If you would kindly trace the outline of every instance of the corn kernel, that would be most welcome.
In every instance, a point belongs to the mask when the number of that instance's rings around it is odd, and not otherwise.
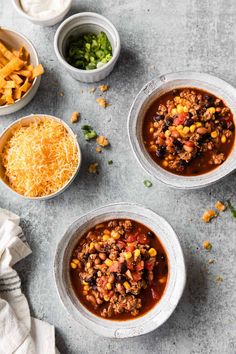
[[[149,252],[150,256],[152,257],[156,256],[157,253],[155,249],[154,248],[150,248],[148,252]]]
[[[132,253],[129,251],[130,252],[125,252],[124,255],[126,259],[130,259],[132,257]]]
[[[112,230],[111,233],[111,237],[115,239],[116,240],[120,238],[120,236],[119,232],[118,232],[114,230]]]
[[[179,131],[183,129],[183,125],[179,125],[176,127],[177,131]]]
[[[104,300],[108,302],[110,299],[111,298],[107,295],[105,295],[104,298]]]
[[[162,165],[165,167],[169,166],[168,165],[168,162],[167,161],[163,161]]]
[[[110,237],[107,235],[103,235],[103,241],[107,241]]]
[[[178,103],[180,102],[180,96],[177,96],[173,99]]]
[[[218,132],[217,131],[213,131],[211,134],[212,139],[213,138],[217,138],[218,136]]]
[[[183,109],[184,112],[188,112],[188,107],[184,106]]]
[[[157,146],[153,144],[153,145],[150,146],[149,151],[156,151],[157,150]]]
[[[79,264],[79,260],[77,259],[72,259],[72,262],[76,264]]]
[[[85,285],[83,289],[86,291],[89,291],[90,288],[89,285]]]
[[[200,122],[196,122],[196,127],[201,127],[202,125],[202,123]]]
[[[110,235],[111,234],[110,230],[106,229],[102,232],[106,235]]]
[[[177,113],[177,109],[175,108],[174,107],[171,111],[172,116],[173,115],[176,115]]]
[[[225,143],[226,141],[226,136],[224,135],[222,135],[221,140],[222,143]]]
[[[190,126],[190,132],[193,133],[194,133],[194,132],[196,128],[196,124],[195,126],[194,124]]]
[[[111,291],[112,287],[111,283],[107,283],[106,287],[109,291],[110,289]]]
[[[165,137],[169,137],[171,133],[169,132],[171,131],[167,130],[165,132]]]
[[[137,248],[134,252],[134,256],[135,260],[140,256],[140,250],[138,249]]]
[[[183,129],[183,134],[188,134],[190,130],[191,129],[187,126],[186,125]]]
[[[130,285],[126,280],[123,284],[123,286],[124,286],[126,290],[128,290],[132,287]]]
[[[207,110],[209,113],[214,114],[215,112],[215,108],[213,107],[208,108]]]
[[[75,263],[71,262],[70,264],[72,269],[76,269],[77,267],[77,265]]]
[[[104,263],[109,267],[114,263],[109,259],[107,258]]]
[[[83,286],[84,285],[88,285],[89,283],[85,281],[82,281]]]
[[[87,268],[91,268],[91,263],[89,262],[87,262],[86,265]]]
[[[177,107],[177,113],[179,114],[183,112],[183,106],[180,104],[178,104]]]
[[[89,246],[89,249],[92,250],[95,246],[95,245],[92,241]]]
[[[83,295],[86,295],[84,296],[88,295],[88,291],[83,291]]]
[[[153,133],[154,132],[154,128],[152,126],[149,130],[150,133]]]

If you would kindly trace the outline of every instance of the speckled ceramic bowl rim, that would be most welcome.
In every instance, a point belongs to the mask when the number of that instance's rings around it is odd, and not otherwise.
[[[16,34],[22,38],[29,46],[34,54],[36,62],[36,65],[39,65],[39,60],[37,52],[34,46],[31,41],[27,38],[21,33],[10,28],[2,26],[0,26],[0,30],[3,30],[11,32],[13,36]],[[3,106],[0,106],[0,110],[2,115],[4,114],[4,109],[9,107],[11,106],[18,105],[18,103],[22,102],[31,92],[36,84],[37,83],[38,87],[41,80],[41,76],[39,76],[34,79],[30,88],[22,97],[14,102],[14,104],[7,104]],[[21,107],[20,107],[14,112],[21,109]]]
[[[183,253],[177,235],[167,221],[153,211],[140,205],[126,202],[106,205],[82,215],[70,225],[66,232],[58,244],[54,259],[54,275],[58,293],[64,307],[73,318],[81,324],[102,336],[116,338],[122,338],[138,336],[149,332],[159,327],[170,317],[177,305],[182,295],[185,286],[186,278],[186,271]],[[169,272],[166,288],[160,301],[148,312],[144,315],[135,319],[124,321],[116,321],[103,319],[93,314],[82,305],[73,290],[69,275],[69,263],[72,252],[82,234],[97,224],[114,218],[129,218],[140,222],[149,227],[157,234],[168,256]]]
[[[0,142],[3,137],[5,133],[12,129],[14,129],[14,126],[17,125],[22,122],[22,123],[27,120],[32,119],[32,122],[35,118],[39,117],[41,119],[45,117],[51,119],[55,120],[64,126],[69,134],[73,137],[76,144],[76,146],[78,150],[78,164],[77,168],[75,172],[67,183],[60,189],[56,192],[46,196],[38,197],[27,197],[18,193],[11,188],[7,183],[0,178],[0,182],[12,192],[18,196],[25,199],[32,200],[45,200],[53,198],[59,195],[65,191],[71,184],[79,172],[82,160],[81,150],[78,142],[76,136],[70,127],[61,119],[51,115],[45,114],[30,114],[30,115],[22,117],[15,121],[6,128],[0,135]]]
[[[210,92],[223,99],[230,108],[233,114],[234,122],[236,127],[236,89],[225,81],[214,76],[204,73],[185,71],[187,72],[168,73],[150,81],[142,88],[136,97],[129,112],[128,125],[128,133],[131,146],[134,153],[139,163],[143,169],[151,175],[167,185],[171,187],[182,189],[194,189],[206,187],[220,180],[231,173],[236,169],[236,138],[231,153],[223,164],[211,171],[197,176],[182,176],[176,175],[167,171],[154,162],[146,150],[141,137],[141,125],[143,117],[147,109],[156,98],[164,93],[179,87],[190,87],[202,89]]]
[[[100,73],[105,70],[110,66],[117,61],[119,56],[121,47],[119,34],[114,25],[105,17],[99,14],[92,12],[83,12],[71,16],[62,22],[56,32],[54,39],[54,48],[56,55],[58,59],[67,69],[72,71],[75,73],[82,73],[88,76],[92,74]],[[113,31],[116,38],[116,44],[114,52],[112,55],[112,59],[107,63],[101,67],[96,69],[90,70],[84,70],[76,68],[68,63],[63,56],[58,48],[58,40],[62,30],[68,23],[75,19],[80,19],[87,16],[90,17],[89,24],[93,24],[93,18],[102,20],[105,23],[109,24]],[[103,28],[106,33],[106,27],[100,23],[99,26]],[[73,27],[75,28],[78,27],[79,23]]]

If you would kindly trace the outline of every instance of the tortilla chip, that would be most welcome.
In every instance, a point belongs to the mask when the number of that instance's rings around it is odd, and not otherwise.
[[[2,68],[0,70],[0,76],[2,76],[4,78],[8,76],[15,71],[17,71],[21,69],[24,64],[24,62],[17,58],[14,58]]]
[[[32,77],[33,79],[38,76],[42,75],[44,73],[44,69],[42,65],[40,64],[34,68],[32,73]]]

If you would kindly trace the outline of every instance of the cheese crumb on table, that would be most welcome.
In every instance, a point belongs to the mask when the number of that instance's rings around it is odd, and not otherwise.
[[[80,114],[78,113],[80,112],[73,112],[71,116],[71,121],[72,123],[76,123],[79,119]]]
[[[88,169],[89,173],[95,173],[93,174],[97,173],[98,163],[93,163],[89,165]]]
[[[102,135],[100,136],[96,139],[96,141],[100,146],[105,147],[109,145],[109,141],[108,140],[105,136]]]
[[[109,90],[109,86],[107,85],[101,85],[100,84],[99,89],[101,92],[105,92]]]
[[[217,217],[217,215],[218,215],[216,211],[210,209],[210,210],[205,211],[203,215],[202,216],[202,220],[207,223],[211,221],[212,218]]]
[[[108,104],[104,98],[100,97],[101,98],[97,98],[96,101],[101,107],[105,108],[109,105]]]
[[[215,204],[215,208],[219,210],[219,211],[223,211],[227,208],[226,207],[221,201],[217,201]]]
[[[203,244],[203,248],[205,248],[207,250],[211,250],[212,248],[212,244],[208,241],[204,241]]]

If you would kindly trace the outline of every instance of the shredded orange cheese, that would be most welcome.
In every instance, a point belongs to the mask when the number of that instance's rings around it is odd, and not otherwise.
[[[78,165],[78,150],[74,138],[67,131],[63,125],[56,121],[45,117],[44,121],[39,121],[36,116],[36,120],[27,126],[23,126],[16,130],[5,146],[2,155],[2,160],[8,182],[11,188],[21,195],[32,197],[36,197],[45,196],[54,193],[60,189],[68,182],[75,172]]]

